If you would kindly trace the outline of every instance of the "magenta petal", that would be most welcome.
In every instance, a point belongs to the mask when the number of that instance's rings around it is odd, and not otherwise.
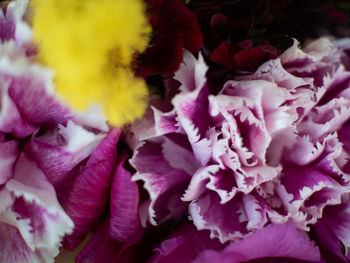
[[[181,84],[180,89],[182,92],[173,98],[172,103],[178,116],[178,119],[184,130],[188,133],[192,131],[191,125],[198,129],[197,132],[200,137],[203,137],[208,127],[208,99],[209,91],[206,84],[206,79],[205,75],[208,68],[204,62],[202,55],[200,54],[197,61],[190,52],[185,52],[184,61],[181,65],[180,69],[175,73],[175,77]],[[189,136],[190,142],[194,141],[193,137]],[[197,117],[201,115],[201,119]]]
[[[186,205],[181,199],[187,184],[191,176],[185,171],[179,168],[173,167],[175,162],[169,163],[166,158],[170,154],[165,153],[168,147],[164,147],[165,143],[168,138],[161,137],[157,137],[150,140],[145,140],[136,150],[133,157],[130,162],[138,172],[134,175],[133,180],[144,180],[144,187],[149,191],[151,202],[148,210],[150,223],[155,224],[165,220],[171,216],[177,216],[185,211]],[[177,163],[181,162],[183,165],[187,160],[182,160],[188,155],[180,155]],[[180,146],[178,145],[175,150],[179,151]],[[187,148],[182,148],[185,153]]]
[[[152,109],[154,113],[154,119],[155,123],[154,125],[156,133],[156,135],[162,135],[174,132],[178,132],[179,130],[179,126],[177,118],[177,115],[174,110],[166,113],[164,113],[153,107],[152,108]]]
[[[350,248],[350,207],[349,196],[347,193],[343,198],[343,203],[339,205],[327,206],[324,211],[324,215],[320,221],[329,228],[331,232],[343,243],[345,247]]]
[[[0,37],[1,41],[7,41],[11,39],[14,39],[15,37],[16,22],[14,17],[9,15],[5,16],[3,10],[0,10]]]
[[[186,133],[189,141],[191,143],[194,154],[196,157],[203,165],[207,163],[210,157],[211,146],[211,142],[205,138],[208,127],[208,90],[206,86],[204,86],[193,91],[177,95],[172,101],[176,111],[177,115],[177,119],[182,127]],[[209,154],[203,154],[208,150]],[[197,118],[196,116],[201,116],[201,118]]]
[[[120,135],[120,128],[113,128],[91,155],[85,167],[77,177],[74,183],[72,191],[70,193],[66,207],[67,212],[75,224],[74,233],[66,238],[67,244],[70,249],[74,249],[84,238],[86,234],[95,224],[98,221],[104,210],[109,198],[109,189],[113,175],[112,171],[114,166],[117,151],[116,150],[117,143]]]
[[[53,85],[53,73],[49,70],[35,63],[26,56],[24,48],[18,46],[12,41],[4,43],[1,47],[0,63],[1,93],[1,102],[4,103],[0,118],[2,123],[3,121],[11,125],[7,128],[1,123],[0,125],[2,129],[12,130],[22,135],[14,135],[21,137],[28,136],[29,134],[20,133],[20,129],[30,130],[34,128],[30,125],[37,125],[54,126],[58,123],[65,124],[69,121],[76,118],[71,110],[66,106],[56,97]],[[18,1],[18,3],[23,3],[27,1]],[[10,120],[15,121],[12,124]]]
[[[23,119],[18,110],[15,104],[9,96],[8,91],[8,83],[1,83],[0,86],[1,101],[0,120],[0,129],[2,132],[14,134],[13,135],[18,138],[23,138],[33,133],[37,128],[36,126],[31,124]]]
[[[237,196],[225,204],[220,204],[220,199],[216,192],[209,192],[190,204],[189,211],[191,217],[198,230],[210,230],[212,238],[216,237],[223,243],[227,241],[242,237],[247,232],[246,227],[246,222],[243,221],[240,215],[242,213],[243,207],[240,196]]]
[[[123,263],[136,262],[134,258],[144,259],[144,256],[137,251],[138,247],[134,243],[134,241],[130,242],[122,243],[112,238],[109,234],[109,220],[107,220],[101,224],[91,238],[78,255],[75,260],[78,263],[82,263],[119,262]]]
[[[4,184],[5,183],[10,179],[13,174],[13,166],[16,160],[19,153],[18,150],[18,145],[17,141],[10,141],[6,142],[0,143],[0,158],[1,162],[0,169],[0,185]]]
[[[46,79],[41,76],[30,76],[22,75],[24,76],[13,78],[11,79],[9,89],[9,95],[15,103],[24,120],[28,121],[35,124],[48,125],[56,125],[57,123],[66,124],[68,120],[73,119],[73,113],[67,107],[60,103],[54,95],[50,95],[47,88],[48,84]]]
[[[57,188],[57,184],[64,183],[68,172],[72,170],[76,166],[90,155],[103,138],[104,134],[95,134],[72,122],[69,120],[65,128],[62,124],[41,134],[38,132],[34,134],[29,142],[25,147],[25,151],[33,157],[46,174],[51,183],[53,183]]]
[[[197,231],[193,225],[188,223],[178,229],[166,240],[161,243],[155,250],[156,254],[147,262],[150,263],[191,263],[196,258],[198,254],[205,250],[210,249],[222,249],[224,246],[219,243],[218,240],[210,238],[208,231]]]
[[[317,219],[322,217],[323,209],[328,205],[332,205],[341,203],[341,195],[347,191],[347,187],[341,185],[328,174],[330,169],[331,172],[337,171],[329,165],[323,168],[319,159],[312,162],[313,165],[300,166],[286,165],[284,167],[283,173],[281,181],[287,192],[292,195],[292,200],[288,201],[284,200],[284,204],[292,215],[294,220],[299,221],[300,215],[304,214],[306,217],[303,221],[304,226],[300,225],[301,229],[307,229],[306,225],[309,223],[316,223]],[[282,194],[281,197],[283,199]]]
[[[230,244],[222,252],[207,251],[203,252],[195,261],[197,263],[222,262],[241,262],[255,259],[270,258],[282,258],[312,261],[320,261],[320,256],[318,248],[298,231],[294,227],[291,223],[285,224],[273,224],[256,231],[246,236],[241,240]]]
[[[112,260],[118,253],[122,246],[122,243],[118,241],[111,238],[108,233],[109,225],[108,220],[101,224],[98,229],[80,252],[76,258],[74,262],[81,263],[85,263],[112,262]]]
[[[118,240],[123,242],[128,240],[137,234],[141,227],[140,222],[140,218],[138,213],[139,195],[137,184],[131,180],[131,173],[124,168],[123,166],[129,155],[125,154],[121,158],[117,166],[114,178],[112,183],[110,207],[111,212],[110,223],[110,228],[109,232],[112,237]]]
[[[31,36],[30,28],[27,24],[22,21],[22,18],[26,10],[28,2],[27,0],[22,1],[12,1],[7,5],[5,15],[3,10],[0,10],[0,38],[2,42],[11,40],[15,40],[17,44],[21,44],[28,41]]]
[[[328,225],[321,218],[316,224],[312,226],[313,232],[313,237],[317,244],[320,248],[321,255],[327,262],[338,263],[343,263],[348,262],[344,256],[341,251],[341,244],[339,240],[333,231],[332,226]]]

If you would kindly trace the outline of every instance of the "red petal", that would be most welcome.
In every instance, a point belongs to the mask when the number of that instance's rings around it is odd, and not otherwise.
[[[169,34],[161,36],[159,36],[157,41],[147,49],[146,53],[141,56],[141,61],[142,61],[137,70],[137,74],[143,76],[151,75],[160,73],[165,74],[177,71],[182,61],[183,55],[183,37],[182,33],[174,33],[173,35]]]
[[[188,50],[193,53],[197,52],[202,45],[203,39],[200,26],[195,15],[181,2],[177,0],[168,0],[169,12],[172,7],[175,11],[177,13],[178,25],[183,33],[184,39],[184,48]],[[166,19],[168,18],[164,17]]]
[[[157,35],[154,40],[150,44],[150,48],[147,49],[146,53],[141,56],[141,65],[139,66],[138,73],[142,75],[148,75],[160,73],[164,74],[171,73],[177,70],[182,62],[183,48],[187,49],[193,53],[197,52],[202,45],[202,34],[197,20],[194,14],[179,0],[164,0],[163,4],[156,23],[153,27],[154,31]]]
[[[234,57],[235,61],[237,64],[238,69],[245,70],[254,70],[263,63],[266,58],[267,54],[262,50],[258,48],[252,48],[244,50],[243,50],[235,54]]]
[[[237,67],[237,66],[233,57],[234,57],[235,49],[233,45],[228,45],[224,42],[222,42],[212,53],[210,57],[210,60],[226,68],[232,69]]]

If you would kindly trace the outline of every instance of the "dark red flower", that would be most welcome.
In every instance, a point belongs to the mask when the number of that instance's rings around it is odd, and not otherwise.
[[[194,14],[179,0],[148,0],[151,15],[150,22],[153,29],[153,37],[147,50],[140,58],[140,64],[137,73],[144,76],[156,74],[167,74],[176,71],[179,67],[183,57],[183,50],[184,48],[193,53],[197,52],[202,45],[202,34],[197,20]]]
[[[264,62],[268,60],[276,57],[280,52],[272,46],[266,42],[262,42],[254,44],[252,40],[246,40],[236,44],[223,42],[211,53],[210,60],[226,68],[231,69],[246,71],[253,71],[260,65]]]

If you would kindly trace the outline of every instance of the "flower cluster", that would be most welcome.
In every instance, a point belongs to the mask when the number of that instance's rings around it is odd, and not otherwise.
[[[348,251],[350,247],[350,39],[326,37],[309,40],[306,32],[299,40],[279,35],[285,18],[293,17],[300,2],[274,0],[220,1],[145,0],[61,1],[18,0],[0,2],[0,262],[13,263],[77,262],[82,263],[115,262],[135,263],[286,262],[350,262]],[[323,30],[329,22],[342,37],[348,17],[342,10],[350,9],[343,0],[337,0],[332,7],[323,0],[318,10],[304,8],[314,16],[325,15],[328,22],[315,27]],[[80,110],[97,103],[85,112],[71,110],[70,103]]]
[[[178,93],[172,100],[173,109],[165,113],[154,107],[152,125],[145,131],[136,125],[133,130],[139,140],[131,162],[137,172],[132,178],[143,181],[150,197],[147,216],[153,225],[187,212],[198,230],[209,230],[211,238],[217,238],[223,243],[236,240],[269,224],[292,223],[298,230],[309,231],[312,227],[317,232],[322,225],[328,228],[346,247],[350,246],[348,230],[349,168],[347,143],[349,139],[348,129],[350,113],[349,86],[350,74],[339,61],[343,53],[330,41],[322,37],[299,50],[297,42],[277,58],[262,64],[254,74],[244,76],[227,82],[218,95],[209,95],[205,74],[207,68],[200,54],[198,60],[189,53],[185,53],[184,62],[174,78],[181,83]]]

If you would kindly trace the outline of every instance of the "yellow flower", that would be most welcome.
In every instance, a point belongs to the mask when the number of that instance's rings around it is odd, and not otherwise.
[[[34,38],[39,45],[39,60],[56,71],[55,79],[57,91],[71,106],[79,110],[84,110],[93,104],[101,105],[111,124],[116,125],[121,125],[141,117],[146,107],[147,89],[143,80],[135,77],[132,70],[132,64],[135,54],[143,51],[147,46],[150,29],[148,25],[142,0],[32,0]]]

